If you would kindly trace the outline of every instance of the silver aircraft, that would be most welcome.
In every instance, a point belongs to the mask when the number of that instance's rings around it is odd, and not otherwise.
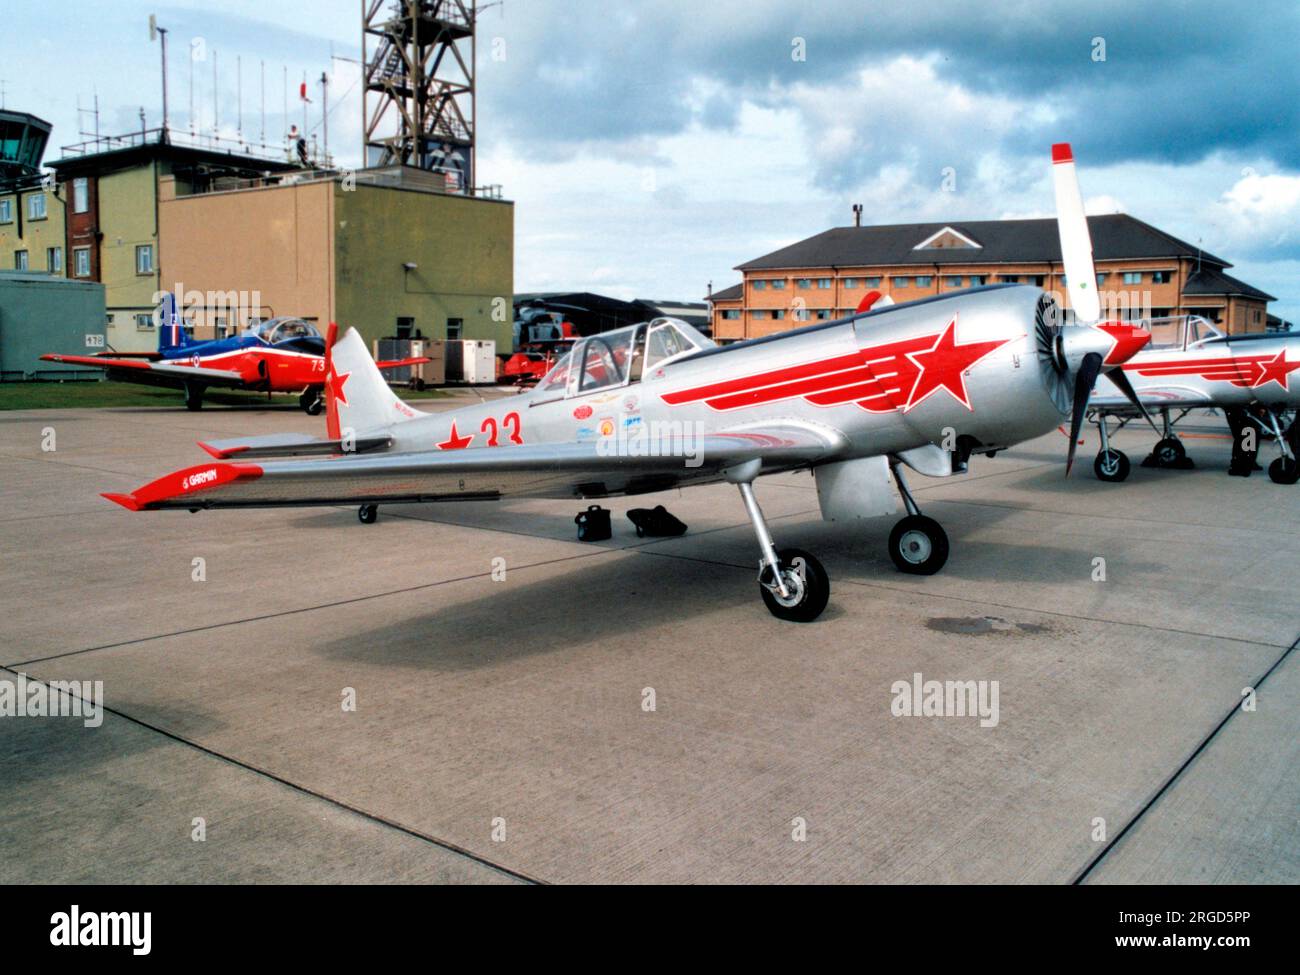
[[[1276,483],[1295,484],[1300,473],[1295,455],[1282,430],[1282,419],[1300,407],[1300,380],[1294,390],[1289,387],[1290,374],[1300,369],[1300,335],[1259,333],[1225,336],[1200,316],[1185,316],[1142,321],[1152,336],[1149,346],[1109,373],[1091,398],[1087,415],[1098,424],[1101,446],[1093,468],[1102,481],[1122,481],[1129,475],[1130,463],[1126,455],[1110,446],[1108,420],[1144,418],[1161,438],[1150,456],[1158,466],[1175,467],[1191,466],[1173,426],[1190,410],[1209,407],[1250,409],[1249,418],[1274,436],[1280,455],[1270,466],[1269,475]],[[1064,263],[1077,321],[1095,321],[1101,314],[1090,245],[1078,230],[1083,213],[1073,155],[1067,144],[1053,147],[1053,172]],[[1163,425],[1157,427],[1151,415],[1160,414]]]
[[[1124,364],[1121,371],[1136,392],[1139,406],[1101,382],[1090,402],[1089,416],[1098,426],[1102,444],[1093,467],[1102,481],[1123,481],[1130,472],[1129,458],[1109,444],[1108,422],[1112,417],[1124,420],[1159,414],[1162,424],[1154,429],[1161,438],[1152,450],[1151,462],[1158,467],[1191,467],[1183,444],[1174,426],[1193,409],[1214,408],[1248,408],[1247,419],[1272,435],[1279,452],[1268,468],[1269,477],[1278,484],[1295,484],[1300,477],[1300,465],[1282,427],[1300,406],[1300,377],[1294,390],[1289,387],[1290,375],[1300,368],[1300,335],[1260,333],[1225,336],[1203,317],[1189,315],[1143,321],[1153,337],[1149,347]]]
[[[811,622],[827,605],[830,583],[821,562],[805,550],[776,547],[753,488],[760,475],[811,469],[825,520],[850,522],[893,512],[895,488],[906,511],[889,536],[889,554],[901,572],[935,573],[947,559],[950,543],[940,524],[922,514],[906,483],[904,467],[937,478],[964,472],[971,454],[988,454],[1049,432],[1071,417],[1070,462],[1096,378],[1114,372],[1149,340],[1149,332],[1129,324],[1063,325],[1057,302],[1035,287],[1001,285],[963,291],[721,347],[678,319],[664,318],[582,339],[529,394],[427,415],[405,404],[388,388],[355,329],[328,335],[327,439],[285,434],[202,444],[217,461],[177,471],[127,494],[104,495],[131,510],[357,504],[361,521],[374,522],[379,504],[516,498],[591,499],[722,482],[736,485],[758,541],[760,596],[774,616]]]

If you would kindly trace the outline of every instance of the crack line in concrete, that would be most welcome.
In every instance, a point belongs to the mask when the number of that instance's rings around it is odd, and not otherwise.
[[[1134,827],[1170,789],[1242,707],[1239,699],[1215,726],[1200,742],[1192,752],[1165,781],[1117,834],[1084,867],[1069,883],[1079,886]],[[1299,637],[1269,667],[1261,676],[1248,686],[1257,691],[1300,643]]]
[[[228,764],[268,779],[301,794],[317,799],[381,825],[454,853],[495,871],[530,884],[545,886],[548,882],[501,864],[450,841],[437,837],[306,786],[297,783],[278,774],[227,754],[107,705],[100,704],[101,710]],[[18,676],[20,672],[7,665],[0,665],[0,669]],[[32,675],[25,675],[28,680],[35,680],[48,686],[48,682]],[[81,700],[78,696],[68,691],[68,696]]]

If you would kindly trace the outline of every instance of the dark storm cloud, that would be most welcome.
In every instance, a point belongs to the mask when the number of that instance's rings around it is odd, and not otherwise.
[[[507,41],[507,59],[497,64],[481,58],[480,89],[488,113],[505,119],[514,139],[577,143],[670,135],[696,121],[708,127],[730,127],[742,100],[781,108],[790,85],[844,84],[856,70],[900,56],[933,57],[939,77],[974,93],[1052,104],[1062,115],[1049,133],[1041,123],[1013,126],[1002,137],[1013,154],[1034,151],[1063,132],[1086,146],[1094,163],[1136,159],[1191,162],[1219,150],[1265,155],[1286,166],[1299,169],[1297,38],[1300,34],[1300,3],[1264,2],[1241,7],[1216,3],[919,3],[902,10],[898,4],[829,1],[813,4],[753,1],[730,3],[671,2],[643,5],[586,2],[513,4],[501,19],[485,14],[480,25],[480,50],[495,33]],[[807,61],[791,60],[794,37],[806,39]],[[1106,61],[1093,61],[1094,37],[1104,40]]]

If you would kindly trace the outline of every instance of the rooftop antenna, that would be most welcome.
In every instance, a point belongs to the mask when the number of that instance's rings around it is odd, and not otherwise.
[[[242,126],[242,56],[238,54],[236,59],[237,65],[237,138],[241,145],[243,141]]]
[[[283,120],[282,124],[287,128],[289,122],[287,108],[287,65],[282,66],[283,76],[282,82],[283,82],[282,94],[283,100]]]
[[[214,141],[219,137],[219,115],[218,92],[218,62],[216,49],[212,51],[213,57],[213,128],[212,133]]]
[[[322,89],[322,132],[324,159],[327,163],[329,156],[328,147],[328,78],[326,72],[322,71],[320,82]]]
[[[162,98],[162,141],[166,143],[169,124],[167,85],[167,46],[166,41],[167,29],[158,26],[155,15],[151,14],[149,18],[150,42],[159,37],[161,41],[161,76]]]
[[[6,94],[6,83],[5,79],[0,79],[0,110],[3,110],[6,106],[5,98]]]
[[[863,205],[859,203],[852,204],[852,209],[854,216],[854,227],[861,227],[861,218],[863,210]]]
[[[265,62],[261,59],[260,66],[260,92],[261,110],[260,131],[259,140],[264,148],[266,142],[265,127]]]
[[[189,62],[189,110],[188,114],[189,128],[191,137],[195,136],[197,132],[195,120],[194,83],[194,69],[195,59],[193,50],[191,47]]]

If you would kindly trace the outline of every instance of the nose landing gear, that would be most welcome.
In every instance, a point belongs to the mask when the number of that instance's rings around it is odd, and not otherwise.
[[[299,405],[308,415],[315,416],[320,414],[324,408],[323,392],[320,388],[310,387],[302,392],[298,400]]]

